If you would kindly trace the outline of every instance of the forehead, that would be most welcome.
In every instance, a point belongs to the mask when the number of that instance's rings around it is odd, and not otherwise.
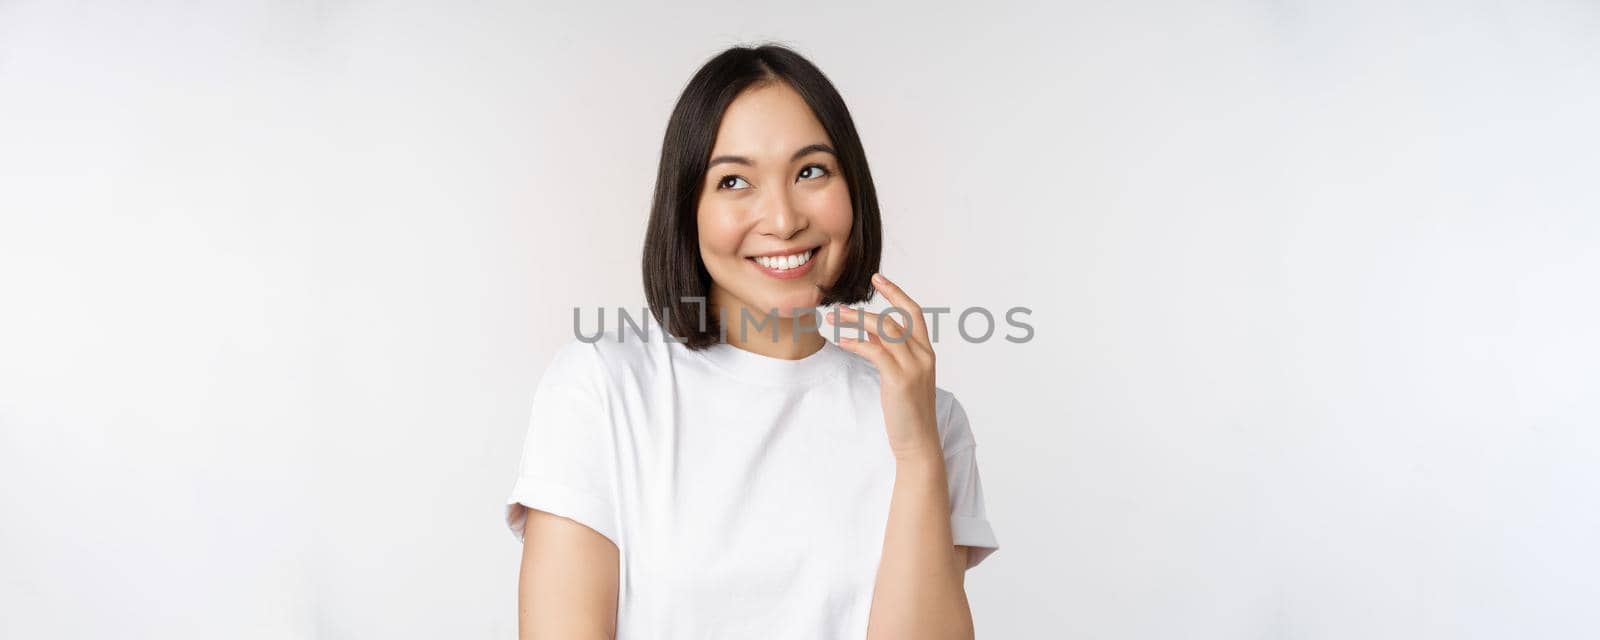
[[[719,127],[712,155],[731,154],[745,156],[759,163],[769,159],[784,163],[796,149],[814,143],[832,143],[821,124],[802,97],[786,83],[776,82],[767,85],[745,89],[728,106]]]

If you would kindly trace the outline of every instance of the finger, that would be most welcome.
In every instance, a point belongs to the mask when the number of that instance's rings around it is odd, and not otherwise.
[[[855,326],[856,321],[860,323],[862,329],[881,337],[887,336],[888,340],[898,343],[905,343],[909,338],[909,334],[901,320],[906,314],[900,312],[878,313],[848,307],[844,307],[838,310],[842,315],[842,320],[853,321],[848,326]]]
[[[898,371],[899,363],[884,347],[884,343],[841,336],[838,341],[839,347],[862,356],[874,365],[878,369],[880,377],[886,377],[892,372]]]
[[[872,281],[878,289],[892,305],[909,313],[910,317],[910,334],[920,343],[931,351],[932,347],[922,310],[918,304],[896,284],[881,273],[875,273]]]
[[[911,363],[915,355],[912,348],[911,339],[904,328],[892,315],[886,316],[849,307],[841,307],[835,311],[840,319],[852,323],[846,326],[855,326],[865,331],[872,338],[889,350],[892,356],[904,363]]]

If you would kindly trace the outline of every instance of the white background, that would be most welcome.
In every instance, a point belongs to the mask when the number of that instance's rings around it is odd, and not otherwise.
[[[1600,635],[1600,307],[1595,292],[1600,273],[1600,6],[1592,2],[1070,3],[1043,10],[962,4],[719,3],[683,8],[329,2],[71,3],[0,1],[0,636],[8,638],[513,638],[518,546],[502,522],[534,385],[555,347],[569,339],[572,306],[643,306],[637,262],[662,133],[676,94],[703,60],[732,43],[774,39],[793,45],[830,75],[852,108],[878,182],[887,233],[884,268],[925,305],[1032,307],[1033,343],[941,341],[939,383],[961,396],[975,425],[991,518],[1003,548],[967,578],[981,638],[1565,638]]]

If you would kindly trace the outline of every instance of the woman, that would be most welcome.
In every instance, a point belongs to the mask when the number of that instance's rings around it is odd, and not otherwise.
[[[843,100],[819,69],[791,50],[771,45],[727,50],[706,63],[685,87],[667,126],[642,264],[650,316],[642,329],[622,325],[593,340],[580,337],[560,349],[538,386],[518,477],[505,515],[524,547],[519,592],[523,638],[960,638],[973,636],[963,574],[999,547],[986,518],[971,430],[961,403],[934,383],[934,354],[921,311],[905,292],[877,274],[881,235],[877,203],[864,152]],[[821,334],[817,307],[868,301],[875,290],[906,313],[878,315],[842,306],[831,324],[848,327],[836,346]]]

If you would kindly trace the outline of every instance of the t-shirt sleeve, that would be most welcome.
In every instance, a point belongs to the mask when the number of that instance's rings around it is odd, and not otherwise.
[[[951,524],[954,544],[970,546],[967,569],[977,565],[998,550],[999,546],[987,514],[976,452],[977,444],[972,434],[967,414],[958,400],[951,396],[947,414],[944,438],[944,452],[951,505]]]
[[[528,507],[572,519],[598,532],[620,547],[615,453],[616,445],[603,362],[595,345],[576,341],[560,347],[537,385],[514,486],[505,508],[505,522],[520,543],[523,538]]]

